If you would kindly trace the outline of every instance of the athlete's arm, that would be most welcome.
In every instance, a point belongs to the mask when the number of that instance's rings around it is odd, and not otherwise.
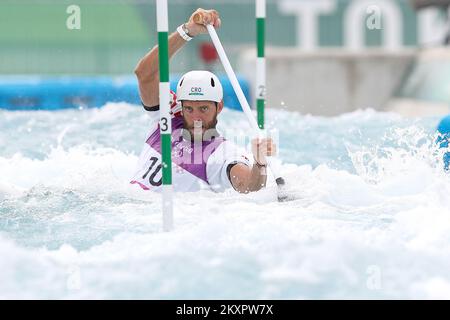
[[[140,96],[143,104],[148,107],[157,106],[159,103],[159,63],[158,46],[154,46],[139,62],[135,69],[135,73],[138,80]],[[190,36],[194,37],[203,33],[207,33],[207,29],[204,25],[198,24],[193,21],[193,16],[200,11],[202,14],[204,24],[213,24],[215,28],[219,27],[221,23],[218,12],[214,10],[206,10],[198,8],[191,16],[186,26],[189,31]],[[175,31],[169,37],[168,42],[169,60],[187,41],[182,38],[179,33]]]
[[[238,163],[233,166],[230,172],[230,180],[235,190],[241,193],[247,193],[257,191],[264,187],[265,187],[267,178],[266,172],[266,168],[258,166],[256,163],[250,169],[246,164]]]
[[[234,165],[230,171],[230,179],[231,183],[236,190],[241,193],[247,193],[257,191],[266,186],[267,174],[267,161],[266,156],[270,156],[276,154],[276,146],[271,139],[254,139],[252,142],[252,152],[255,160],[253,166],[251,168],[244,164],[240,163]]]

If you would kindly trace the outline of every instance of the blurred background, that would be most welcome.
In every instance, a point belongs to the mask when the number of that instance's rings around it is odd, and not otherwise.
[[[446,49],[449,29],[447,0],[284,0],[274,1],[268,0],[266,26],[267,92],[267,106],[299,111],[304,114],[331,116],[359,109],[391,110],[407,115],[447,114],[450,101],[450,57]],[[10,109],[51,109],[100,106],[109,101],[121,101],[139,103],[133,71],[136,64],[157,42],[155,0],[0,0],[0,107]],[[219,11],[223,22],[219,35],[232,64],[240,75],[240,81],[249,100],[254,105],[256,46],[255,0],[186,1],[169,0],[169,31],[174,31],[198,7],[213,8]],[[181,73],[194,69],[208,69],[222,75],[223,69],[206,34],[193,40],[171,60],[170,69],[173,83]],[[236,100],[229,100],[228,107],[240,108]],[[225,85],[228,94],[232,94],[231,88]]]

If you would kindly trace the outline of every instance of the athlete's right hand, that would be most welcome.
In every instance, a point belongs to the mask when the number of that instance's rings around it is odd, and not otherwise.
[[[256,138],[252,139],[252,151],[254,158],[255,161],[260,165],[267,165],[267,160],[266,156],[272,156],[276,155],[277,151],[277,147],[275,143],[273,142],[272,138]]]
[[[219,14],[216,10],[206,10],[199,7],[191,16],[186,24],[187,29],[189,30],[189,34],[194,37],[200,34],[208,33],[207,28],[204,26],[210,24],[216,28],[219,28],[221,24],[221,20]],[[194,22],[194,16],[199,13],[202,19],[202,24]]]

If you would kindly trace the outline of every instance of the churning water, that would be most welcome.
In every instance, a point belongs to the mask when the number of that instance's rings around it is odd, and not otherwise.
[[[346,298],[450,298],[450,179],[442,170],[442,153],[434,147],[434,131],[439,118],[408,119],[389,113],[359,111],[333,118],[312,117],[281,110],[267,110],[268,126],[279,130],[281,170],[295,201],[283,203],[276,202],[276,188],[272,182],[261,192],[243,195],[230,190],[224,193],[201,192],[175,194],[175,230],[168,233],[162,232],[160,194],[141,190],[129,183],[148,129],[148,116],[141,108],[126,104],[109,104],[100,109],[26,112],[0,111],[0,298],[30,298],[257,299]],[[223,132],[251,132],[243,113],[225,109],[218,119]]]

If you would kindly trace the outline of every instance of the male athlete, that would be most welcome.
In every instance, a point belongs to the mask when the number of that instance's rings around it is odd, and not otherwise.
[[[220,136],[216,129],[217,117],[223,108],[223,90],[220,81],[213,73],[206,71],[190,71],[182,76],[177,85],[176,94],[171,91],[172,136],[173,186],[175,191],[194,191],[207,188],[216,191],[222,191],[230,187],[241,193],[247,193],[260,190],[266,185],[266,157],[276,154],[276,145],[269,139],[252,139],[253,164],[234,144]],[[140,96],[145,110],[153,117],[153,126],[148,136],[139,160],[138,168],[131,182],[146,190],[158,190],[162,182],[160,132],[158,121],[159,117],[159,74],[158,49],[156,45],[137,65],[135,72],[138,79]],[[221,21],[216,10],[197,9],[191,16],[188,22],[181,25],[168,37],[169,59],[192,38],[208,32],[205,25],[211,24],[216,28],[220,27]],[[193,21],[193,16],[199,12],[203,16],[203,24],[198,24]]]

